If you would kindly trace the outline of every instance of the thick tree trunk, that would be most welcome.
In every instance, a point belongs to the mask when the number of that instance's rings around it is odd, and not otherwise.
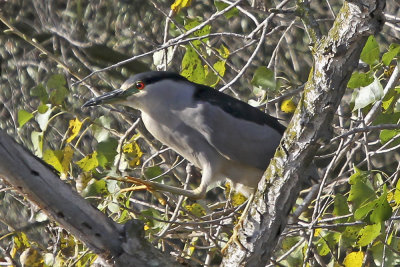
[[[123,266],[178,266],[173,261],[152,246],[143,236],[143,225],[137,221],[132,221],[123,226],[118,224],[97,209],[92,206],[68,185],[61,181],[59,177],[52,168],[15,142],[11,137],[0,131],[0,177],[33,202],[63,227],[87,245],[90,249],[101,257],[106,265]]]
[[[265,266],[268,262],[283,230],[286,225],[289,214],[301,189],[301,185],[308,167],[320,145],[320,143],[330,139],[330,128],[333,116],[340,102],[352,73],[358,63],[360,54],[368,36],[379,32],[383,24],[383,9],[386,1],[380,0],[375,1],[353,0],[345,2],[327,36],[317,41],[314,47],[314,65],[312,69],[301,100],[276,154],[259,185],[255,198],[249,213],[239,234],[239,241],[247,250],[243,250],[236,242],[231,244],[223,260],[223,266]]]

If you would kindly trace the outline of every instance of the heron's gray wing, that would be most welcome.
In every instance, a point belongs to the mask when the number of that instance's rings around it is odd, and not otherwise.
[[[198,92],[194,94],[193,102],[192,106],[179,113],[185,124],[195,129],[202,134],[207,141],[222,155],[228,159],[243,163],[261,169],[265,169],[273,156],[281,138],[281,134],[284,130],[283,126],[273,118],[255,108],[248,105],[247,104],[215,90],[212,93],[206,90],[214,90],[205,86],[206,93],[201,92],[200,97]]]

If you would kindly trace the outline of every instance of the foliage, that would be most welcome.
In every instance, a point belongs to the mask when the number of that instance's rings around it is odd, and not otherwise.
[[[0,97],[0,128],[13,135],[36,155],[54,168],[61,178],[100,210],[121,224],[134,218],[143,221],[146,238],[162,251],[175,255],[182,263],[217,265],[221,259],[220,250],[232,233],[232,227],[241,215],[245,198],[240,194],[230,194],[230,185],[211,190],[206,200],[196,201],[158,192],[147,191],[139,185],[132,184],[128,176],[183,187],[184,175],[183,161],[179,156],[161,146],[134,122],[138,115],[135,111],[110,108],[80,109],[83,102],[99,91],[105,92],[117,87],[131,74],[149,67],[177,71],[192,81],[220,89],[264,110],[279,107],[275,114],[287,119],[295,110],[301,96],[297,87],[306,82],[312,67],[312,52],[308,48],[310,41],[296,16],[300,13],[284,9],[274,10],[281,13],[266,28],[267,39],[263,40],[256,28],[271,15],[273,4],[251,7],[244,3],[232,8],[229,1],[190,1],[178,0],[167,4],[162,1],[136,1],[104,1],[96,4],[79,1],[69,1],[68,5],[53,3],[51,7],[37,1],[29,2],[5,1],[0,9],[9,11],[1,16],[17,28],[0,35],[1,72]],[[400,45],[391,38],[399,30],[384,28],[385,33],[369,38],[360,56],[362,63],[350,77],[347,92],[333,121],[333,138],[322,146],[315,160],[320,174],[327,177],[326,183],[321,184],[321,193],[316,197],[308,187],[303,190],[293,210],[298,216],[283,230],[281,243],[275,252],[273,262],[284,266],[317,265],[340,266],[361,266],[365,260],[369,266],[395,266],[400,264],[399,248],[398,215],[400,205],[399,154],[400,87],[398,82],[386,89],[394,69],[399,63]],[[78,240],[52,222],[48,222],[45,214],[26,204],[26,200],[14,194],[4,184],[0,197],[11,196],[24,206],[25,212],[14,212],[21,215],[23,224],[7,221],[16,208],[11,207],[0,227],[2,261],[16,262],[30,266],[90,266],[97,257]],[[320,18],[330,18],[317,22],[324,34],[332,25],[331,16],[336,13],[342,1],[330,1],[331,6],[313,1],[313,12]],[[96,74],[77,84],[77,79],[132,56],[139,56],[133,61]],[[45,244],[26,229],[43,221],[47,227],[41,227],[41,234],[47,236]],[[367,126],[364,120],[376,104],[379,112]],[[388,1],[386,10],[399,11],[397,3]],[[24,34],[21,38],[14,37],[17,29]],[[260,41],[262,48],[253,56]],[[197,182],[191,182],[187,187],[194,187]],[[2,23],[2,32],[8,28]],[[170,19],[165,18],[171,12]]]

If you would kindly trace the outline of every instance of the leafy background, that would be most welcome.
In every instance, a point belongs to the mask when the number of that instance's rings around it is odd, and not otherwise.
[[[0,50],[1,62],[0,103],[0,128],[56,169],[62,179],[105,213],[121,224],[135,217],[143,221],[146,237],[153,245],[190,265],[217,265],[221,259],[220,250],[228,239],[243,207],[244,197],[237,194],[229,197],[229,185],[221,185],[209,192],[205,200],[193,201],[177,196],[147,191],[131,182],[125,175],[182,187],[186,180],[186,161],[151,137],[138,119],[138,111],[119,107],[81,109],[82,104],[96,92],[105,92],[119,87],[124,80],[132,74],[152,69],[177,71],[192,81],[215,87],[288,121],[312,67],[312,41],[304,19],[315,19],[323,35],[330,28],[343,1],[311,1],[310,8],[303,1],[289,1],[284,10],[275,8],[279,1],[242,1],[240,5],[216,16],[232,3],[228,1],[96,1],[0,1]],[[301,193],[293,210],[293,220],[284,231],[271,263],[286,266],[310,265],[349,266],[396,266],[400,264],[398,227],[400,198],[400,162],[399,148],[400,88],[398,82],[385,92],[387,82],[398,63],[399,46],[399,1],[387,1],[385,25],[381,34],[369,38],[361,55],[359,66],[350,79],[347,92],[335,117],[333,128],[334,138],[321,148],[315,160],[320,176],[327,178],[322,191],[318,192],[321,181],[312,181]],[[2,184],[0,193],[1,203],[0,237],[1,261],[30,266],[86,266],[96,261],[96,256],[75,238],[46,217],[42,211],[15,193],[6,184]],[[381,100],[379,115],[358,135],[350,132],[360,126],[373,105]],[[262,37],[259,25],[271,14],[275,14]],[[199,170],[192,170],[190,188],[199,182]]]

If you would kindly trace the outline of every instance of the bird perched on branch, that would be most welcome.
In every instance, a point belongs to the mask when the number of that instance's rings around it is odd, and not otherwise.
[[[83,107],[107,104],[120,104],[140,110],[144,125],[153,136],[171,148],[198,167],[202,169],[202,176],[200,186],[192,191],[156,183],[150,183],[154,190],[162,190],[196,199],[204,198],[208,187],[222,180],[229,179],[233,184],[236,190],[248,196],[253,192],[275,152],[285,128],[277,119],[268,115],[256,108],[210,87],[191,82],[178,74],[170,72],[161,72],[152,71],[138,74],[128,79],[119,89],[91,99],[85,103]]]

